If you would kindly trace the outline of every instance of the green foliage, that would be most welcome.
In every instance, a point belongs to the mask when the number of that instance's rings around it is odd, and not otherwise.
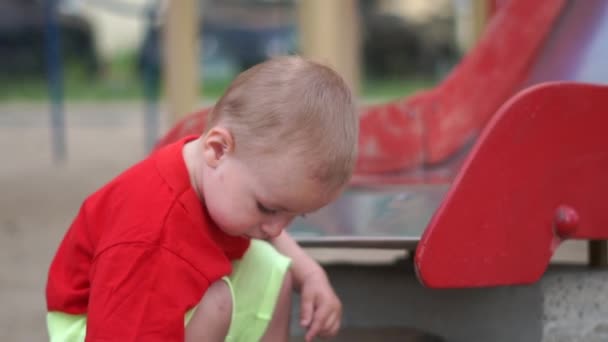
[[[102,67],[97,75],[93,75],[77,62],[70,62],[64,66],[64,96],[66,101],[116,101],[129,100],[133,101],[144,100],[144,84],[137,71],[137,62],[135,53],[130,53],[115,57],[108,63]],[[361,94],[365,101],[379,102],[406,96],[422,88],[428,88],[434,86],[434,81],[425,78],[407,79],[391,78],[393,79],[368,79],[363,81]],[[49,100],[48,82],[44,76],[12,77],[0,76],[0,102],[11,101],[45,102]],[[201,96],[212,101],[218,98],[229,85],[230,80],[210,80],[202,82]],[[162,85],[156,85],[157,89],[162,89]]]

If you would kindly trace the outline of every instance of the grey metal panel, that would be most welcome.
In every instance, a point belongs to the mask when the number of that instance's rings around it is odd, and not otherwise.
[[[538,342],[543,341],[543,320],[549,312],[543,312],[543,295],[540,284],[525,286],[511,286],[488,288],[434,290],[424,287],[417,279],[414,266],[409,260],[392,266],[386,265],[324,265],[330,279],[343,304],[344,312],[342,327],[347,330],[352,327],[371,327],[388,329],[403,327],[412,328],[439,336],[447,342]],[[297,320],[292,320],[292,335],[301,336],[303,332]],[[295,297],[293,303],[292,317],[298,317],[300,301]],[[368,341],[384,341],[383,335],[379,335]],[[545,341],[577,341],[571,339]],[[405,338],[399,341],[410,341]],[[576,315],[576,309],[571,315]]]

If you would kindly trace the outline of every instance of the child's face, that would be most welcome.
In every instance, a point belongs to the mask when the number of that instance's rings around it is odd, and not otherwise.
[[[217,149],[205,151],[206,161],[203,165],[202,179],[198,182],[198,189],[204,200],[211,217],[226,234],[262,239],[269,239],[278,236],[296,216],[312,212],[326,205],[340,194],[341,188],[329,193],[320,182],[308,177],[308,170],[304,169],[305,163],[297,157],[287,155],[265,156],[243,160],[234,155],[229,149],[220,154]]]

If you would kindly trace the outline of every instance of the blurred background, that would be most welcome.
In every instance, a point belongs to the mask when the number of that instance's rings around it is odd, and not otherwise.
[[[358,30],[352,39],[359,49],[353,56],[361,73],[361,95],[366,98],[402,96],[409,89],[430,85],[448,71],[457,61],[468,34],[465,21],[458,25],[455,15],[457,2],[446,0],[363,0],[355,2],[352,17],[342,10],[332,15],[326,8],[345,6],[338,0],[339,6],[311,2],[302,6],[295,1],[230,0],[226,1],[203,0],[180,5],[188,8],[190,18],[181,17],[180,21],[194,20],[197,41],[191,46],[196,52],[199,95],[212,100],[221,94],[226,85],[238,72],[273,55],[292,54],[314,54],[325,42],[315,43],[319,31],[326,37],[338,27]],[[47,79],[51,47],[48,42],[58,45],[59,61],[62,65],[64,96],[67,101],[109,101],[142,99],[145,80],[162,82],[162,31],[168,27],[168,2],[157,0],[4,0],[0,6],[0,72],[2,76],[0,96],[1,101],[44,101],[49,99]],[[334,18],[327,20],[315,14],[316,6]],[[308,35],[308,40],[303,47],[302,37]],[[146,79],[146,72],[153,74],[153,79]]]
[[[476,0],[310,0],[303,1],[220,0],[1,0],[0,5],[0,260],[0,341],[40,341],[46,338],[44,290],[48,266],[60,240],[85,197],[127,167],[145,156],[158,138],[181,117],[199,108],[213,104],[237,73],[274,55],[299,54],[323,61],[333,66],[349,81],[364,103],[380,102],[407,96],[420,89],[433,87],[451,70],[477,39],[485,21],[484,2]],[[359,251],[353,253],[317,251],[316,257],[323,261],[347,257],[366,263],[391,261],[401,255],[392,251]]]

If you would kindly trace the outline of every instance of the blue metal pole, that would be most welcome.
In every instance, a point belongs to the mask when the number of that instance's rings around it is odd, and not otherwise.
[[[60,33],[57,21],[57,0],[45,0],[46,38],[46,55],[49,91],[51,102],[51,127],[52,149],[52,157],[54,162],[64,162],[66,158],[65,123],[63,108],[63,85],[62,68],[60,46],[61,46]]]
[[[159,134],[159,117],[158,102],[160,83],[160,71],[159,66],[160,62],[159,49],[151,49],[150,47],[154,45],[158,46],[158,34],[151,35],[154,30],[154,23],[156,19],[156,12],[159,5],[154,1],[147,11],[148,40],[145,43],[143,61],[143,86],[145,102],[144,131],[144,142],[145,152],[148,153],[153,149]],[[156,42],[151,41],[156,39]]]

